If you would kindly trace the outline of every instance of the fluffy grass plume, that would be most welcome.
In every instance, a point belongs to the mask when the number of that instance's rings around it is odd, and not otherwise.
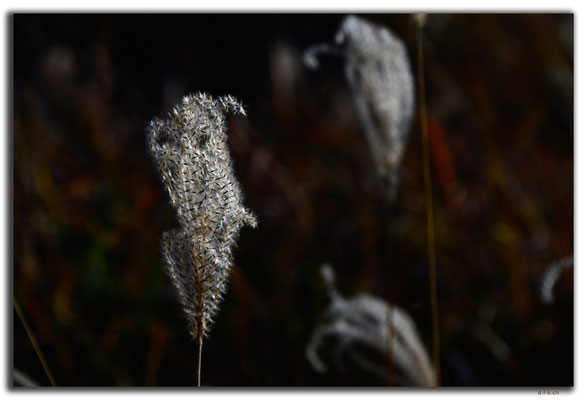
[[[255,227],[257,222],[253,213],[244,207],[242,194],[237,180],[233,173],[231,158],[228,152],[225,115],[231,113],[245,115],[242,104],[229,95],[216,100],[205,94],[187,95],[169,114],[167,119],[154,118],[147,127],[148,148],[155,160],[172,205],[176,211],[179,226],[163,234],[161,242],[163,256],[169,277],[177,290],[178,297],[190,326],[190,333],[199,341],[197,378],[199,387],[202,340],[212,325],[212,320],[218,309],[233,264],[232,249],[236,242],[240,228],[245,225]]]

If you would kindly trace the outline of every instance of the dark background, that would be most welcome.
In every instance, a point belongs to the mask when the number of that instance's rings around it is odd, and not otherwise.
[[[13,15],[13,294],[35,334],[59,386],[193,386],[196,350],[160,259],[159,237],[177,222],[144,144],[145,126],[154,116],[164,116],[186,93],[204,91],[216,96],[231,94],[243,101],[249,117],[230,119],[229,143],[247,206],[259,217],[258,229],[243,228],[235,253],[235,264],[227,292],[203,350],[202,383],[209,386],[272,386],[385,385],[390,383],[351,368],[316,374],[305,357],[305,346],[328,305],[318,269],[323,262],[332,263],[343,297],[368,292],[405,309],[414,319],[427,349],[432,346],[420,127],[415,119],[402,168],[398,200],[391,205],[380,192],[369,150],[337,57],[326,57],[320,72],[306,70],[299,54],[312,43],[331,42],[343,15],[244,14],[140,15]],[[541,280],[550,263],[573,254],[573,15],[433,15],[424,26],[424,61],[428,105],[437,253],[442,381],[444,385],[489,386],[573,386],[573,270],[566,270],[555,287],[555,303],[545,305],[540,296]],[[13,367],[43,386],[49,383],[16,311],[12,327]],[[375,14],[364,18],[391,28],[406,44],[414,73],[416,69],[416,27],[410,15]]]

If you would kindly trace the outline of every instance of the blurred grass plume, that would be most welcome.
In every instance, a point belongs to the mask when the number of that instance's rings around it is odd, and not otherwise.
[[[570,268],[574,266],[573,257],[569,256],[560,259],[548,266],[543,276],[541,286],[540,292],[542,300],[547,304],[552,304],[554,301],[554,289],[563,271]]]
[[[309,47],[304,54],[304,64],[311,69],[319,68],[318,54],[342,54],[345,64],[344,71],[360,118],[385,196],[391,201],[395,200],[398,188],[400,166],[407,142],[414,113],[415,95],[414,79],[411,70],[407,52],[404,43],[386,28],[372,23],[351,14],[343,20],[335,37],[335,47],[328,44],[319,44]]]
[[[352,345],[358,344],[376,352],[391,364],[389,367],[396,369],[397,381],[408,385],[435,386],[435,374],[428,355],[421,341],[415,323],[406,311],[397,306],[390,305],[381,299],[371,295],[359,295],[347,301],[339,293],[335,285],[335,275],[330,265],[326,264],[321,267],[321,273],[327,289],[330,302],[326,315],[327,322],[315,329],[306,350],[306,356],[315,370],[322,373],[328,368],[318,355],[318,351],[325,337],[333,336],[338,339],[335,345],[335,353],[341,354],[347,350],[352,359],[362,368],[384,379],[388,377],[387,367],[376,361],[369,360],[361,349]]]

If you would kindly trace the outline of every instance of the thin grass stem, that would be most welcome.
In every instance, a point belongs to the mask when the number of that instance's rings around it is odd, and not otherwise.
[[[390,332],[389,336],[389,340],[387,341],[389,362],[388,377],[388,382],[389,386],[395,386],[395,366],[394,359],[393,342],[395,338],[395,329],[393,325],[393,317],[394,309],[392,308],[386,318],[390,319],[386,321],[386,325]]]
[[[14,303],[14,307],[20,319],[33,346],[33,347],[39,358],[46,374],[52,386],[56,386],[56,383],[43,354],[34,334],[28,323],[16,298],[13,298]]]
[[[439,323],[437,293],[436,270],[435,237],[434,220],[433,199],[431,179],[430,156],[425,87],[422,30],[424,18],[416,18],[418,61],[418,77],[419,99],[420,123],[422,138],[423,166],[423,172],[425,184],[426,209],[427,221],[427,236],[430,283],[430,300],[432,320],[433,340],[433,359],[436,375],[436,385],[441,386],[441,380],[439,338]]]
[[[202,352],[203,338],[201,334],[199,337],[198,352],[197,359],[198,359],[197,363],[196,378],[197,382],[197,386],[200,387],[201,385],[201,360]]]

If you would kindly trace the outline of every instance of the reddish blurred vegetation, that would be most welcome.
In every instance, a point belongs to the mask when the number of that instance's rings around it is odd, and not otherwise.
[[[187,92],[205,91],[215,95],[233,94],[244,102],[249,118],[232,118],[229,129],[230,145],[247,204],[259,217],[259,228],[242,230],[229,287],[211,333],[204,343],[202,383],[211,386],[245,386],[386,385],[365,373],[332,370],[323,376],[313,371],[305,357],[305,346],[327,303],[318,271],[322,263],[331,262],[344,296],[367,292],[401,306],[412,315],[429,350],[432,342],[420,128],[415,120],[402,167],[398,200],[391,205],[381,193],[370,153],[345,82],[340,60],[331,56],[320,73],[303,69],[300,54],[309,45],[332,40],[342,15],[13,15],[14,41],[13,288],[57,382],[61,386],[194,386],[196,347],[162,266],[159,249],[160,234],[177,223],[144,144],[144,126],[154,116],[163,114]],[[433,15],[424,26],[424,64],[428,104],[437,255],[442,383],[450,386],[573,385],[573,270],[567,270],[555,287],[555,303],[545,305],[540,296],[541,280],[549,264],[573,253],[573,74],[573,15]],[[13,314],[13,366],[43,386],[49,383],[17,313]],[[410,16],[377,14],[364,17],[391,28],[407,45],[415,72],[415,27]]]

